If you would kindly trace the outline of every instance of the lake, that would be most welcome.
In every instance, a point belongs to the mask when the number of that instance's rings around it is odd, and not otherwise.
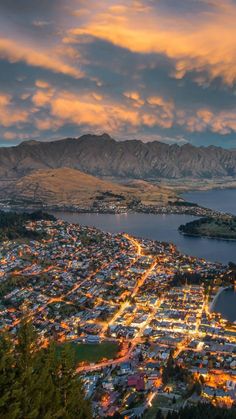
[[[190,202],[194,202],[198,204],[215,210],[233,214],[236,215],[236,189],[215,189],[208,191],[199,191],[184,193],[182,196],[184,199]]]
[[[214,305],[214,311],[216,312],[220,312],[224,318],[232,322],[236,321],[236,292],[235,292],[231,289],[224,289],[219,295]]]
[[[78,223],[83,225],[94,226],[103,230],[116,233],[119,232],[126,232],[135,236],[176,243],[179,250],[186,254],[204,258],[213,262],[218,261],[226,264],[230,261],[236,262],[236,242],[183,236],[178,231],[179,226],[195,219],[195,217],[184,215],[165,215],[143,214],[82,214],[63,212],[59,212],[54,215],[69,222]],[[186,200],[198,203],[204,206],[223,211],[236,213],[236,189],[230,189],[228,190],[214,190],[203,192],[194,192],[183,194]]]

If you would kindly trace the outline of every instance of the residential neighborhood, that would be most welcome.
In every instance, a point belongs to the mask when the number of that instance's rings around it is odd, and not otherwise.
[[[181,254],[173,244],[132,237],[126,234],[105,233],[95,228],[71,224],[60,220],[28,221],[26,228],[44,235],[38,240],[8,240],[0,244],[0,328],[14,335],[17,331],[22,318],[31,320],[40,335],[40,345],[45,348],[50,340],[54,340],[59,348],[66,344],[74,345],[78,358],[77,371],[82,380],[86,396],[92,403],[94,417],[111,417],[118,412],[124,417],[147,417],[156,406],[165,412],[178,410],[188,404],[192,405],[200,401],[230,407],[236,403],[236,326],[212,311],[211,303],[221,286],[233,286],[234,282],[228,267]]]

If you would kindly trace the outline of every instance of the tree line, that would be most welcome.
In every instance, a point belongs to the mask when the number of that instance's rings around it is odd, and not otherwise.
[[[156,415],[156,419],[236,419],[236,409],[234,408],[231,409],[216,407],[210,404],[202,403],[198,403],[196,406],[186,407],[177,412],[174,411],[164,415],[159,409]]]

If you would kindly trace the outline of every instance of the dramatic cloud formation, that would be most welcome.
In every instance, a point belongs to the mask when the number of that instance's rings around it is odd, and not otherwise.
[[[13,0],[1,0],[0,6],[0,139],[2,144],[14,144],[24,139],[36,138],[44,140],[66,136],[77,136],[88,131],[101,132],[107,131],[116,138],[140,138],[146,141],[155,139],[183,144],[188,141],[200,145],[214,144],[229,147],[236,145],[236,43],[236,2],[232,0],[158,0],[102,1],[88,0],[43,0],[39,2],[21,0],[20,5]]]
[[[236,5],[230,1],[226,0],[222,2],[212,1],[212,11],[204,12],[199,17],[190,16],[176,17],[173,9],[173,16],[160,12],[154,4],[147,7],[141,7],[141,2],[133,2],[133,6],[128,8],[124,5],[112,6],[105,12],[98,10],[93,14],[84,27],[73,28],[68,33],[73,36],[88,35],[105,40],[134,52],[143,53],[160,53],[176,60],[174,77],[183,78],[188,71],[194,70],[198,71],[207,70],[211,79],[221,76],[226,83],[233,84],[236,77],[236,46],[235,42],[236,30],[235,20],[236,14]],[[76,43],[76,38],[65,38],[65,42]],[[178,8],[178,1],[175,6]]]

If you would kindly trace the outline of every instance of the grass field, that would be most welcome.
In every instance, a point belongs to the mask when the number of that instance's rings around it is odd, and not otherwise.
[[[177,404],[173,405],[172,405],[171,401],[168,397],[161,395],[157,395],[159,396],[155,397],[152,403],[152,405],[144,415],[144,419],[155,419],[157,414],[158,410],[163,408],[166,409],[173,408],[177,407]],[[167,412],[167,410],[164,411]]]
[[[104,358],[111,359],[115,358],[119,350],[119,347],[117,343],[113,342],[110,342],[106,341],[108,342],[103,342],[99,344],[84,344],[70,343],[75,352],[76,358],[77,363],[84,362],[95,363],[100,361]]]

